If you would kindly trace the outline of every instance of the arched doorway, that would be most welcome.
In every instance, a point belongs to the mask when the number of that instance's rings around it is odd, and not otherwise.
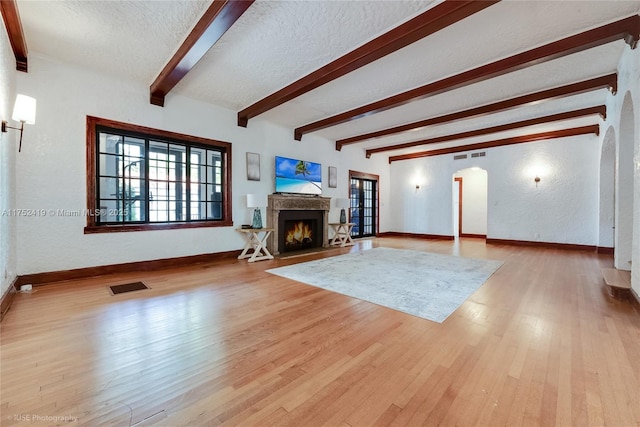
[[[473,167],[457,171],[453,176],[453,196],[452,201],[453,223],[453,233],[454,237],[477,237],[486,238],[487,232],[487,206],[488,184],[488,175],[487,171],[478,167]]]

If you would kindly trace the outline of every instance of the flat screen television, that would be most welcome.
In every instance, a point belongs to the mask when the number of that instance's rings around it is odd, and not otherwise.
[[[275,161],[276,178],[275,179],[275,193],[286,193],[320,195],[322,191],[321,164],[317,163],[276,156]]]

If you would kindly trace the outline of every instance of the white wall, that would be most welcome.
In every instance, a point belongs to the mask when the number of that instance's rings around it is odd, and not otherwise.
[[[391,185],[393,189],[391,196],[390,205],[394,206],[393,218],[390,224],[390,231],[448,236],[452,236],[452,175],[454,170],[449,156],[441,159],[429,158],[391,163]],[[416,189],[416,184],[420,185],[420,189]]]
[[[604,136],[601,150],[600,167],[600,182],[599,203],[600,207],[599,236],[599,241],[598,246],[604,248],[614,248],[614,210],[615,196],[616,136],[615,129],[610,125]]]
[[[4,294],[17,275],[17,267],[16,248],[17,244],[16,227],[16,218],[5,213],[10,210],[15,208],[15,162],[18,146],[16,142],[18,133],[14,130],[9,129],[8,133],[0,133],[0,297]],[[16,64],[14,55],[11,49],[4,23],[4,21],[0,20],[0,120],[5,120],[9,122],[9,126],[18,126],[11,119],[12,109],[16,94],[15,85]]]
[[[597,245],[599,212],[598,197],[599,180],[596,171],[599,166],[599,141],[596,135],[585,135],[496,148],[487,153],[489,165],[488,237],[501,239],[589,245]],[[537,174],[541,179],[537,186],[534,179]]]
[[[388,194],[388,166],[383,159],[367,160],[363,155],[349,156],[346,148],[341,152],[335,151],[333,142],[308,135],[300,142],[293,141],[293,131],[258,119],[251,120],[247,129],[236,126],[236,112],[171,94],[167,98],[164,108],[150,105],[148,86],[120,80],[60,63],[43,56],[30,54],[29,73],[17,76],[18,91],[34,96],[38,101],[37,123],[26,132],[22,151],[17,161],[17,208],[81,210],[86,207],[85,119],[89,115],[233,143],[233,226],[250,222],[250,213],[245,204],[245,194],[250,193],[272,193],[274,189],[274,155],[282,155],[322,163],[324,195],[328,197],[347,197],[348,169],[381,175],[381,194]],[[18,274],[25,274],[236,250],[243,248],[243,238],[231,227],[96,234],[82,234],[86,221],[84,217],[35,217],[18,217]],[[245,155],[247,151],[261,154],[261,181],[246,181]],[[329,189],[326,185],[328,165],[338,168],[338,189]],[[339,212],[334,208],[329,215],[337,220]],[[384,229],[386,223],[384,217],[380,220]],[[386,214],[384,200],[382,210]]]
[[[392,205],[404,207],[404,212],[392,225],[393,231],[445,235],[452,235],[452,192],[451,177],[458,170],[476,166],[488,171],[487,238],[592,245],[598,245],[598,174],[600,151],[599,139],[595,134],[495,148],[486,150],[487,157],[453,161],[453,155],[437,156],[391,163],[392,184],[396,190],[392,196]],[[425,184],[417,193],[412,183],[416,176],[422,176]],[[542,178],[537,188],[534,181],[536,173]]]
[[[620,192],[619,186],[626,183],[633,200],[632,206],[628,199],[622,200],[616,196],[616,219],[628,225],[625,230],[621,229],[618,222],[616,226],[615,267],[622,269],[632,269],[632,286],[636,294],[640,294],[640,119],[638,115],[640,111],[640,48],[632,50],[626,45],[618,67],[618,90],[616,95],[607,95],[607,117],[604,130],[611,126],[615,130],[616,140],[619,156],[621,141],[626,158],[618,158],[618,163],[624,161],[629,168],[624,171],[619,171],[619,177],[616,183],[616,195]],[[633,107],[633,114],[623,121],[623,109]],[[632,129],[622,129],[625,123],[633,122]],[[627,242],[626,246],[622,248],[618,247],[618,241]],[[627,236],[620,236],[624,232]],[[627,238],[632,241],[629,244]]]
[[[480,169],[472,168],[468,168],[457,172],[454,176],[462,178],[462,187],[463,191],[462,200],[462,227],[461,234],[466,234],[487,235],[487,210],[488,180],[487,171]]]
[[[344,146],[340,152],[335,151],[335,142],[331,142],[331,146],[334,147],[333,156],[334,158],[337,152],[338,163],[338,177],[339,187],[335,197],[344,198],[349,198],[349,191],[342,183],[349,183],[349,170],[365,173],[369,173],[379,175],[378,188],[379,209],[378,228],[381,233],[386,232],[391,230],[391,225],[397,212],[390,200],[395,189],[392,189],[388,159],[382,156],[375,158],[366,159],[365,149],[356,145]],[[336,223],[339,219],[339,209],[332,211],[330,219],[335,217]],[[304,135],[303,141],[308,136]],[[327,172],[325,167],[323,173]]]
[[[630,271],[631,267],[633,240],[634,172],[634,161],[633,157],[634,151],[634,108],[630,92],[622,93],[623,101],[620,113],[620,119],[618,128],[616,174],[615,198],[616,202],[615,217],[615,266],[619,269]]]

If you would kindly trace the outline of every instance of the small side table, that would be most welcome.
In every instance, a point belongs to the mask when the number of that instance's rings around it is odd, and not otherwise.
[[[236,229],[244,235],[247,241],[242,252],[238,257],[238,259],[242,259],[249,258],[247,262],[252,262],[256,261],[274,259],[273,255],[269,251],[266,246],[266,241],[269,236],[274,230],[273,228],[262,228],[258,229]],[[264,233],[261,238],[260,233]],[[254,252],[249,253],[250,249]]]
[[[332,246],[338,246],[343,247],[350,246],[354,245],[351,235],[352,228],[354,227],[355,223],[329,223],[329,225],[333,230],[334,234],[329,244]]]

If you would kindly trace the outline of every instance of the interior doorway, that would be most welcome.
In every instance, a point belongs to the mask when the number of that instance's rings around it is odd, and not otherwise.
[[[487,214],[488,184],[488,175],[487,171],[478,167],[473,167],[458,171],[453,176],[452,200],[453,226],[453,233],[454,237],[468,237],[487,238]]]
[[[460,233],[462,229],[462,203],[463,181],[463,177],[454,177],[453,190],[453,225],[454,229],[453,234],[455,238],[460,237]]]

